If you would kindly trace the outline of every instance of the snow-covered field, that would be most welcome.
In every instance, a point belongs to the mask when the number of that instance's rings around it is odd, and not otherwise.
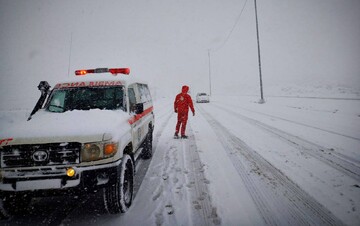
[[[156,123],[154,135],[154,155],[130,210],[125,214],[116,215],[84,213],[81,208],[76,209],[62,220],[62,225],[290,225],[360,225],[360,99],[332,98],[266,97],[266,104],[257,104],[258,96],[213,96],[208,104],[195,104],[196,116],[189,116],[187,132],[189,136],[188,140],[176,140],[172,138],[177,117],[173,111],[173,98],[161,98],[155,101]],[[18,120],[25,120],[29,111],[0,111],[0,128],[5,129]],[[142,171],[143,163],[139,162],[138,169]]]

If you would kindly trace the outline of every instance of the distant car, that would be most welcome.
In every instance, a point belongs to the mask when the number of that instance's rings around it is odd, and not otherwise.
[[[205,93],[198,93],[196,96],[196,102],[199,103],[208,103],[210,102],[209,95]]]

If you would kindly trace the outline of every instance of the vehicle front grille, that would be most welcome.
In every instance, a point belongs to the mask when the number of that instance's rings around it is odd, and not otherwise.
[[[18,167],[47,166],[58,165],[64,165],[75,164],[80,162],[80,157],[81,143],[74,143],[52,143],[46,144],[24,145],[4,146],[0,153],[1,157],[1,168]]]

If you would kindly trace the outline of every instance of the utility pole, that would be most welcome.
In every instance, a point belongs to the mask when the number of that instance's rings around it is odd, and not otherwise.
[[[259,72],[260,82],[260,88],[261,98],[258,102],[262,104],[266,102],[265,101],[263,95],[263,86],[262,81],[261,64],[260,49],[259,36],[258,23],[257,8],[257,4],[256,0],[254,0],[255,10],[256,26],[257,37],[258,53]]]
[[[212,95],[211,84],[211,62],[210,53],[210,49],[208,49],[208,53],[209,65],[209,87],[210,97]]]

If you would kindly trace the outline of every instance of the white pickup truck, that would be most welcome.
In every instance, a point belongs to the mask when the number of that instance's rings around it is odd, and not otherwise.
[[[12,128],[2,128],[0,132],[0,194],[2,202],[2,215],[25,210],[34,196],[50,196],[60,194],[85,194],[92,191],[99,191],[103,194],[105,206],[110,213],[126,212],[132,202],[133,194],[135,163],[138,158],[151,158],[154,123],[153,103],[147,84],[136,81],[127,75],[123,75],[119,78],[103,73],[118,74],[129,74],[130,70],[126,68],[100,68],[87,70],[77,70],[75,79],[56,84],[52,90],[47,82],[40,82],[38,87],[41,92],[41,96],[27,122],[16,122]],[[84,76],[90,73],[94,75]]]

